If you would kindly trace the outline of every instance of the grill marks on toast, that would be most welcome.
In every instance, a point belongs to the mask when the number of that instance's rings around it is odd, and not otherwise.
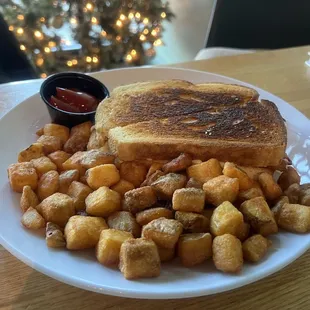
[[[191,113],[189,117],[185,115],[159,119],[154,119],[150,121],[142,122],[126,126],[124,129],[134,130],[136,133],[140,132],[151,138],[160,136],[171,137],[180,137],[196,139],[220,139],[224,141],[241,141],[247,143],[256,143],[271,144],[285,137],[281,143],[285,143],[286,138],[285,133],[285,128],[283,127],[279,134],[279,124],[275,118],[275,114],[272,107],[268,105],[263,105],[258,102],[252,102],[245,106],[242,106],[220,109],[216,112],[203,111],[196,113]]]

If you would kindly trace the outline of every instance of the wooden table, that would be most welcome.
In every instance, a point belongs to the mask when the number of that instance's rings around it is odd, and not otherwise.
[[[289,266],[267,278],[242,288],[233,291],[210,296],[180,300],[145,300],[129,299],[102,295],[75,288],[52,279],[30,268],[18,260],[0,246],[0,309],[25,309],[29,310],[72,309],[107,309],[111,310],[122,309],[146,309],[150,310],[161,309],[256,309],[310,309],[310,297],[309,293],[310,281],[310,255],[309,251]],[[269,91],[283,98],[310,118],[310,67],[304,65],[310,46],[298,48],[281,50],[191,62],[173,65],[173,67],[187,68],[218,73],[245,81]],[[37,92],[42,81],[36,80],[32,81],[0,85],[0,117],[22,100]]]

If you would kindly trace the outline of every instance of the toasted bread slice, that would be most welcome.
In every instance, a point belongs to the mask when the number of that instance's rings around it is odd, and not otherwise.
[[[251,100],[257,100],[259,95],[255,90],[243,86],[218,83],[208,83],[195,85],[189,82],[181,80],[169,80],[165,81],[156,81],[137,83],[118,87],[111,92],[111,97],[100,103],[96,113],[96,125],[97,137],[102,144],[107,138],[109,130],[115,127],[128,125],[151,120],[184,115],[188,115],[202,111],[222,108],[224,106],[236,106],[244,104]]]
[[[109,131],[109,145],[112,152],[118,155],[121,160],[129,161],[143,158],[162,159],[174,158],[183,152],[189,153],[195,158],[204,160],[214,157],[222,161],[230,161],[245,165],[263,167],[277,165],[280,159],[284,157],[287,139],[285,126],[277,107],[270,101],[262,100],[262,102],[254,101],[239,105],[223,106],[215,110],[209,110],[190,114],[151,120],[114,128]]]

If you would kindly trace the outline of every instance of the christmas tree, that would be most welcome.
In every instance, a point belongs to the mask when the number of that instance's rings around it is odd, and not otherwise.
[[[163,29],[162,23],[166,18],[169,22],[174,15],[170,10],[168,2],[159,0],[59,0],[2,0],[3,4],[0,9],[10,29],[16,36],[20,45],[20,49],[25,52],[29,60],[41,77],[45,77],[49,74],[67,70],[71,70],[88,72],[112,67],[128,65],[142,65],[156,54],[155,47],[163,44],[161,37]],[[64,34],[70,35],[70,39],[64,38]]]

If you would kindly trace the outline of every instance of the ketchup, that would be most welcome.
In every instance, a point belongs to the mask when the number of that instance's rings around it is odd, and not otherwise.
[[[64,88],[56,87],[56,96],[51,96],[49,101],[51,105],[61,110],[69,112],[78,113],[85,113],[95,111],[99,103],[99,100],[93,96],[83,92],[73,89],[68,89]]]

